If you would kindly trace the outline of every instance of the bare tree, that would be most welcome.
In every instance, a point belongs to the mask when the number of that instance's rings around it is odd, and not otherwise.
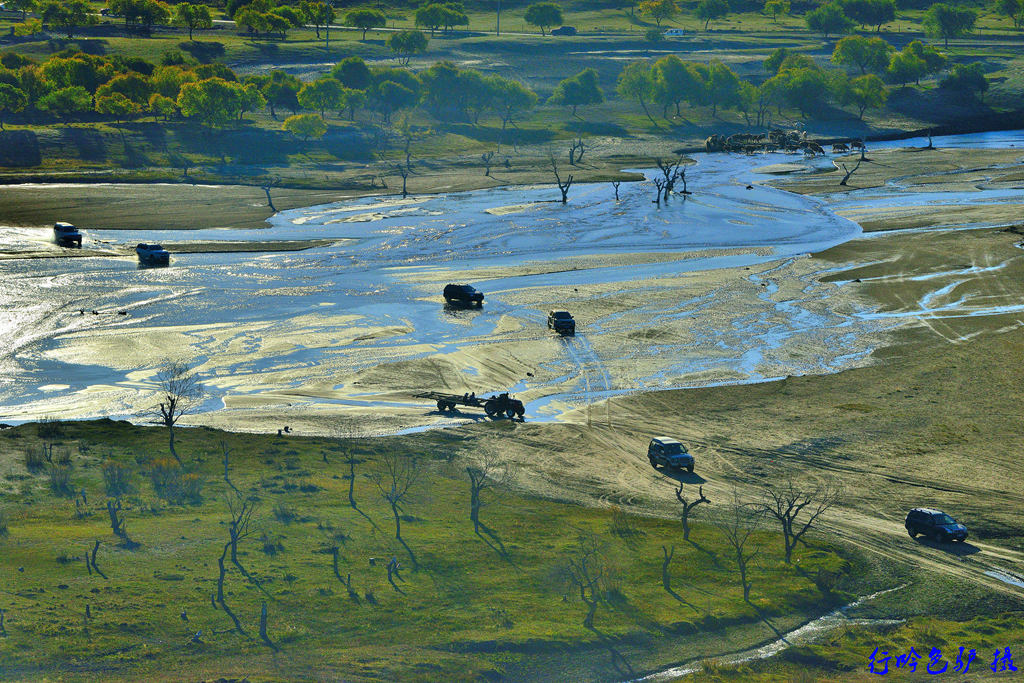
[[[351,573],[347,573],[347,578],[342,578],[339,568],[339,555],[340,549],[337,545],[332,547],[333,563],[333,570],[335,575],[342,584],[346,587],[348,595],[352,600],[358,603],[359,602],[358,593],[352,589],[352,584]]]
[[[90,575],[94,569],[97,574],[106,579],[108,578],[100,569],[96,563],[96,558],[101,542],[97,539],[91,551],[87,550],[85,555],[87,567],[88,568]]]
[[[258,508],[258,500],[252,496],[246,496],[239,492],[229,491],[226,499],[226,503],[230,517],[228,525],[229,538],[228,545],[230,552],[230,560],[248,580],[259,586],[259,584],[240,563],[237,552],[239,541],[251,536],[256,530],[253,520],[253,516]]]
[[[134,547],[135,543],[128,535],[126,528],[126,522],[121,512],[122,508],[120,498],[116,499],[109,499],[107,502],[107,507],[112,533],[116,536],[122,539],[122,544],[126,547]]]
[[[407,185],[407,180],[411,172],[410,167],[406,165],[401,165],[399,164],[392,167],[395,173],[399,175],[402,179],[402,197],[405,198],[408,196]]]
[[[387,564],[386,566],[388,577],[388,581],[397,593],[404,595],[406,593],[396,584],[395,579],[404,582],[404,580],[400,575],[401,566],[396,557],[393,556]]]
[[[689,540],[690,527],[689,526],[689,519],[690,515],[697,506],[703,503],[710,503],[710,500],[704,496],[702,486],[699,489],[699,497],[691,503],[688,499],[683,497],[683,485],[681,482],[675,491],[677,500],[682,504],[681,520],[684,536],[684,540]]]
[[[572,144],[572,150],[577,152],[573,165],[580,163],[584,154],[585,150],[585,143],[582,137],[580,135]],[[570,152],[570,156],[573,154]]]
[[[713,517],[715,526],[722,532],[731,551],[739,572],[744,601],[748,602],[751,588],[750,569],[752,562],[761,551],[752,536],[761,516],[755,508],[744,504],[740,501],[738,492],[734,490],[730,504],[716,509],[717,514]]]
[[[662,172],[664,180],[661,186],[663,188],[664,198],[667,201],[674,188],[676,182],[681,178],[685,181],[685,173],[682,169],[683,158],[681,155],[675,162],[665,162],[660,158],[656,158],[656,164]]]
[[[593,623],[597,608],[604,600],[602,586],[608,570],[605,558],[606,548],[593,533],[579,535],[577,546],[567,561],[567,571],[570,589],[578,590],[580,599],[588,608],[582,626],[593,631]]]
[[[682,597],[675,591],[671,588],[671,575],[669,569],[670,564],[674,556],[675,546],[670,547],[662,546],[663,555],[662,572],[662,576],[663,586],[666,592],[680,602],[699,612],[698,608]]]
[[[264,190],[269,208],[276,213],[277,211],[272,201],[270,190],[281,182],[281,178],[275,177],[276,178],[269,179],[261,185],[262,189]],[[187,173],[187,167],[186,169],[186,175]]]
[[[169,450],[179,465],[182,461],[175,449],[174,428],[181,418],[196,408],[201,402],[204,390],[192,365],[182,361],[167,359],[161,366],[156,375],[159,405],[151,410],[158,423],[168,428],[169,436]]]
[[[553,154],[550,155],[550,164],[562,197],[561,202],[566,205],[568,192],[573,182],[573,175],[569,174],[564,184],[558,171],[558,167]]]
[[[841,186],[846,186],[849,179],[858,169],[862,162],[860,159],[857,163],[852,169],[848,169],[845,163],[840,164],[845,174],[839,184]],[[862,149],[862,156],[863,154],[863,147]]]
[[[777,520],[782,528],[786,563],[790,563],[793,549],[804,535],[827,510],[839,502],[841,493],[836,484],[830,481],[824,483],[802,486],[790,478],[778,485],[765,487],[762,502],[757,506],[763,513]],[[798,521],[802,513],[806,513],[805,519]]]
[[[263,601],[261,607],[259,622],[259,634],[264,643],[269,647],[276,652],[280,649],[272,642],[267,633],[268,617],[268,609],[266,601]]]
[[[494,151],[491,151],[481,154],[481,159],[485,167],[485,176],[490,176],[491,172],[491,164],[495,153]]]
[[[620,201],[619,194],[619,187],[621,183],[620,181],[612,181],[611,185],[612,184],[614,189],[616,202]]]
[[[408,553],[413,564],[413,571],[419,569],[416,557],[401,535],[401,516],[403,512],[403,506],[409,503],[414,489],[423,472],[422,464],[417,458],[404,456],[388,451],[382,457],[383,470],[367,475],[377,488],[381,496],[392,509],[396,529],[395,537]]]
[[[655,203],[660,207],[661,200],[663,189],[665,185],[664,179],[655,177],[652,181],[656,188],[656,196]]]
[[[479,534],[481,527],[489,531],[479,518],[480,510],[485,504],[481,499],[481,495],[484,490],[490,488],[500,488],[508,485],[515,477],[516,471],[511,462],[502,462],[499,456],[493,451],[486,451],[481,461],[465,467],[470,480],[470,519],[474,525],[474,532]]]

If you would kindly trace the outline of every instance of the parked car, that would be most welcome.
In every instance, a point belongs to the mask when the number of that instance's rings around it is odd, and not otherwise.
[[[649,444],[648,455],[651,466],[656,468],[660,466],[675,469],[685,469],[691,474],[694,470],[695,460],[693,455],[689,454],[685,446],[678,441],[669,437],[654,437]]]
[[[679,37],[686,35],[686,31],[684,29],[676,28],[672,28],[667,30],[662,35],[666,38],[670,38]]]
[[[548,312],[547,321],[548,328],[553,330],[564,336],[573,336],[575,333],[575,322],[571,314],[566,311],[553,310]]]
[[[483,305],[484,295],[468,284],[447,284],[443,291],[443,296],[446,302],[450,305],[475,306],[479,307]]]
[[[561,26],[551,30],[550,33],[553,36],[570,36],[577,35],[577,29],[572,26]]]
[[[169,265],[169,253],[160,244],[149,244],[139,243],[136,248],[136,252],[140,263],[147,265]]]
[[[964,541],[968,535],[967,528],[942,511],[925,508],[915,508],[908,512],[905,523],[905,527],[912,539],[919,534],[924,535],[936,542],[948,543],[954,541]]]

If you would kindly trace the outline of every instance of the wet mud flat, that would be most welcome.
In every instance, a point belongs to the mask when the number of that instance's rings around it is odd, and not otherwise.
[[[907,206],[906,216],[885,215],[887,227],[917,226],[912,208],[935,203],[926,182],[907,181],[908,174],[846,193],[826,192],[831,160],[807,160],[782,154],[763,157],[803,171],[782,176],[784,183],[820,183],[821,200],[759,186],[761,158],[702,154],[688,173],[696,194],[656,206],[647,181],[622,186],[618,202],[607,185],[580,185],[563,207],[546,185],[427,196],[363,198],[279,213],[266,230],[193,229],[186,240],[175,230],[87,230],[86,247],[107,249],[110,256],[0,264],[7,290],[0,409],[8,420],[39,418],[57,412],[68,417],[135,416],[150,402],[153,370],[164,357],[196,358],[210,398],[191,422],[259,432],[289,423],[310,434],[372,435],[485,420],[473,411],[442,415],[412,393],[433,390],[455,393],[511,391],[526,402],[529,421],[564,420],[600,400],[646,390],[752,382],[835,371],[866,364],[896,329],[915,325],[940,302],[952,312],[965,302],[947,299],[960,268],[915,281],[921,309],[885,315],[862,278],[833,274],[874,261],[852,217]],[[119,252],[138,241],[172,241],[225,252],[181,254],[169,268],[140,270]],[[1013,212],[1012,178],[994,187],[963,191],[962,204],[986,205],[992,223]],[[482,310],[458,310],[443,305],[439,291],[451,281],[470,281],[488,295]],[[577,317],[577,336],[562,338],[546,329],[545,314],[550,308],[568,309]],[[231,254],[243,243],[321,245],[298,253]],[[993,150],[953,150],[954,159],[936,171],[951,177],[960,166],[992,158]],[[839,244],[850,261],[841,265],[808,256]],[[33,239],[22,229],[6,229],[4,244]],[[901,152],[880,149],[878,167],[893,170],[884,158]],[[993,160],[1002,170],[1017,153],[1012,150]],[[888,242],[882,261],[901,251],[898,243]]]

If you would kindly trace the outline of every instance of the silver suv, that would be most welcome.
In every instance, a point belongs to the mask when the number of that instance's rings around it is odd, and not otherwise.
[[[656,437],[651,440],[648,450],[648,455],[651,466],[656,468],[660,466],[675,469],[685,469],[691,474],[694,470],[695,460],[693,455],[689,454],[685,446],[677,440],[667,437]]]

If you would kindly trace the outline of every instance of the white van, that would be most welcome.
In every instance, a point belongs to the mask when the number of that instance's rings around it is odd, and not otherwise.
[[[666,38],[682,37],[686,34],[685,30],[680,28],[672,28],[665,31],[662,35]]]

